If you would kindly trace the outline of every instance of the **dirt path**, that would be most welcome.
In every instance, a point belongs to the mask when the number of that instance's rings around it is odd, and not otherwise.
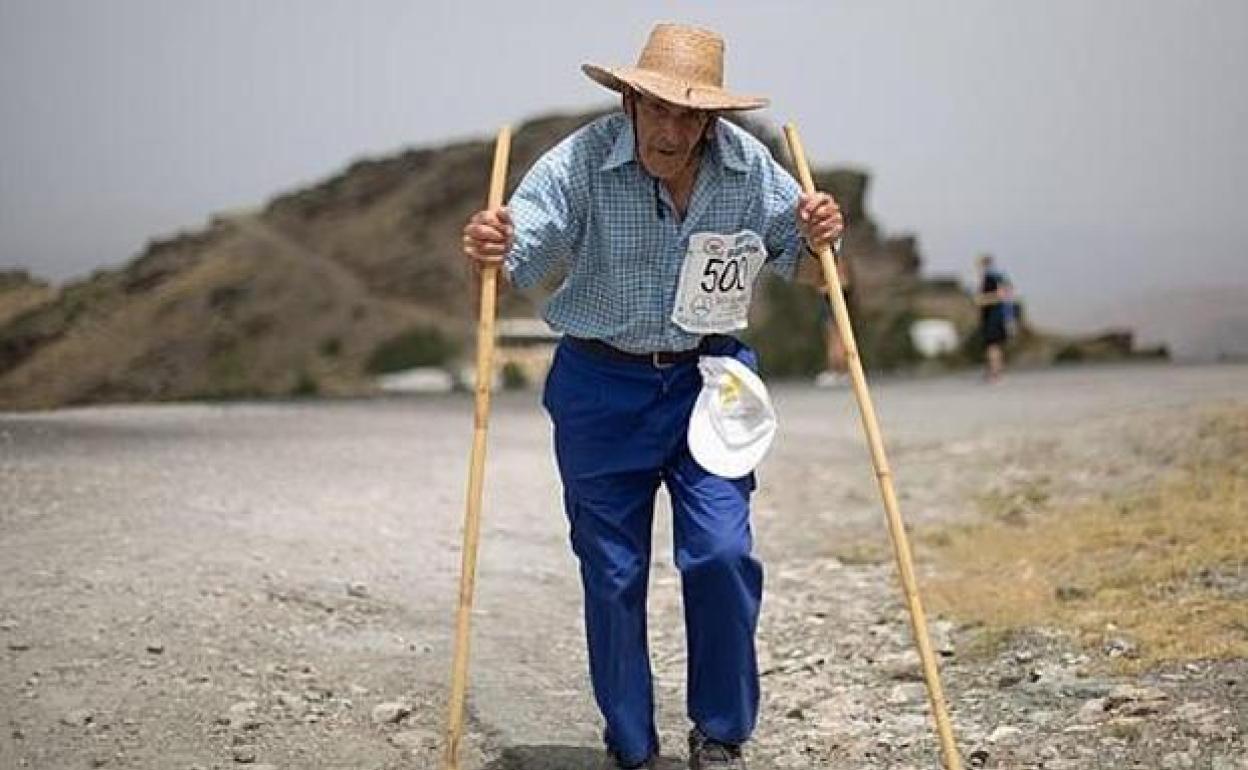
[[[446,684],[471,414],[469,398],[362,402],[115,407],[0,417],[0,768],[433,768]],[[785,427],[761,474],[756,530],[769,581],[761,640],[766,706],[754,749],[755,767],[932,767],[936,761],[890,566],[837,560],[858,543],[883,540],[882,518],[849,393],[780,386],[775,396]],[[906,519],[917,526],[972,514],[977,496],[1021,482],[1060,499],[1127,487],[1163,469],[1172,448],[1195,428],[1190,415],[1207,403],[1248,400],[1248,367],[1142,367],[1022,373],[995,388],[966,379],[880,383],[875,390]],[[586,686],[578,588],[549,451],[549,428],[532,393],[500,396],[493,415],[472,669],[470,768],[583,769],[595,755],[599,724]],[[992,767],[1097,767],[1083,748],[1116,758],[1153,755],[1161,766],[1239,770],[1248,688],[1242,663],[1175,672],[1164,706],[1139,693],[1122,702],[1174,728],[1154,735],[1146,726],[1105,735],[1096,722],[1077,722],[1079,709],[1121,683],[1081,675],[1078,651],[1044,634],[995,660],[972,661],[960,653],[961,630],[937,623],[962,745]],[[683,648],[666,506],[661,504],[651,608],[663,738],[677,759],[683,742]]]

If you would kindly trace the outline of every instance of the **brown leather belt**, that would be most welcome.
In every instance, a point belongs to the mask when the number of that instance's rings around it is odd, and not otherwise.
[[[707,353],[730,338],[723,335],[709,335],[702,338],[698,346],[689,350],[677,351],[659,351],[648,353],[634,353],[617,348],[601,340],[569,336],[565,337],[566,342],[573,347],[584,352],[613,360],[649,365],[658,368],[665,368],[687,362],[696,361],[699,356]]]

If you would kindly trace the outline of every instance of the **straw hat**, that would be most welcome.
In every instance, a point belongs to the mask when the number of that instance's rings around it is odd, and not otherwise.
[[[667,102],[693,109],[721,111],[759,109],[769,104],[767,98],[729,93],[723,87],[723,62],[725,45],[722,37],[711,31],[678,24],[658,24],[652,31],[635,67],[610,68],[586,63],[581,68],[588,77],[606,87],[620,92],[629,87]]]

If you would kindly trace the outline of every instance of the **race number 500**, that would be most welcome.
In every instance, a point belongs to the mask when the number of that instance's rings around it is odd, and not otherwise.
[[[692,234],[680,273],[671,319],[677,327],[693,334],[731,333],[747,327],[753,283],[766,262],[767,254],[760,237],[752,231],[745,230],[731,235],[712,232]]]
[[[704,292],[725,292],[737,290],[744,290],[749,283],[749,265],[747,257],[743,255],[732,259],[709,258],[704,265],[701,287]]]

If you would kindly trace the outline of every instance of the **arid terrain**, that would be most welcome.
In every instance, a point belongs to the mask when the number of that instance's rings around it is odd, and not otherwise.
[[[0,416],[0,768],[435,769],[445,716],[472,406],[469,396],[454,396],[401,399],[105,406]],[[1230,426],[1248,409],[1248,366],[1058,368],[1012,375],[994,387],[968,376],[876,382],[873,387],[905,518],[911,528],[954,723],[967,767],[1247,770],[1248,697],[1248,638],[1248,551],[1233,552],[1243,540],[1245,448]],[[850,392],[785,385],[775,388],[782,432],[760,472],[755,535],[768,574],[760,646],[765,708],[749,757],[753,768],[936,768],[939,760],[858,418]],[[492,415],[473,645],[466,766],[475,770],[586,770],[597,760],[600,727],[586,680],[576,566],[568,548],[547,423],[534,392],[500,394]],[[1023,545],[1082,504],[1128,500],[1204,461],[1227,470],[1224,552],[1202,576],[1201,595],[1243,612],[1208,657],[1197,647],[1198,623],[1179,631],[1195,650],[1162,655],[1124,621],[1105,620],[1093,635],[1056,617],[1003,630],[961,603],[991,549],[958,546],[1004,520]],[[667,768],[684,767],[683,649],[678,576],[672,566],[666,500],[659,507],[651,599],[651,639]],[[1095,602],[1100,590],[1083,583],[1057,587],[1064,607]],[[1013,560],[993,573],[1002,587],[1023,585],[1033,571]],[[1184,603],[1180,590],[1161,602]]]

